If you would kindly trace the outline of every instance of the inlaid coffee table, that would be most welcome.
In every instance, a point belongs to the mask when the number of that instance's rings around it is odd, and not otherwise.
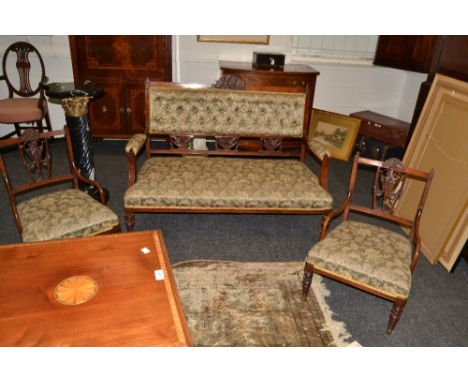
[[[160,231],[143,231],[65,240],[7,245],[0,246],[0,346],[191,346],[191,340],[162,235]]]

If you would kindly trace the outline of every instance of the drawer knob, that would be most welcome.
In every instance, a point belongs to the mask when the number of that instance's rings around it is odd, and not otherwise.
[[[103,113],[106,113],[108,109],[107,108],[106,106],[102,106],[101,110],[102,110]]]

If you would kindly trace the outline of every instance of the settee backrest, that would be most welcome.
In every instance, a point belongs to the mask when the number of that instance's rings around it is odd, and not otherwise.
[[[190,88],[177,84],[150,82],[147,88],[147,132],[152,135],[163,134],[176,135],[215,136],[224,135],[248,137],[270,137],[301,138],[304,133],[305,110],[306,94],[274,91],[256,91],[202,88]]]

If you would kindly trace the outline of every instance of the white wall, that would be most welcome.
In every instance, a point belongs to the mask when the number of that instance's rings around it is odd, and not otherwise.
[[[315,107],[330,111],[346,114],[357,111],[369,109],[373,111],[410,122],[413,112],[420,83],[425,79],[426,75],[395,69],[368,65],[334,64],[317,63],[301,60],[301,63],[309,64],[320,72],[317,81],[314,104]],[[257,51],[279,52],[286,54],[286,62],[296,62],[292,56],[293,51],[292,36],[270,36],[270,45],[232,44],[197,42],[196,37],[184,35],[173,38],[174,56],[174,81],[180,82],[213,83],[220,77],[219,60],[244,61],[252,61],[252,52]]]
[[[357,111],[368,109],[407,121],[411,120],[420,83],[425,80],[425,75],[401,70],[374,66],[362,66],[347,64],[332,64],[307,62],[320,72],[316,87],[314,107],[345,114]],[[173,36],[173,81],[212,84],[220,77],[219,60],[240,61],[251,61],[253,51],[277,52],[286,54],[286,62],[292,62],[292,35],[270,36],[270,45],[236,44],[197,42],[194,35]],[[0,52],[4,52],[10,43],[23,40],[28,41],[37,47],[44,59],[47,74],[51,82],[66,82],[73,81],[71,58],[67,36],[0,36]],[[61,105],[49,103],[52,124],[54,128],[60,128],[66,123]],[[0,84],[0,98],[7,97],[7,90],[3,80]],[[11,130],[11,126],[0,125],[0,136]],[[33,75],[32,81],[39,81]]]

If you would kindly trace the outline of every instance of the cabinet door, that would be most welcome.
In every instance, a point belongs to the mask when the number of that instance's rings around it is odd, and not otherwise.
[[[104,96],[92,100],[89,104],[89,117],[91,129],[91,133],[93,137],[97,137],[114,136],[112,137],[124,136],[126,132],[125,125],[126,124],[122,97],[121,84],[106,84],[104,87]]]
[[[127,80],[143,79],[147,78],[171,81],[171,36],[116,36],[108,35],[100,36],[92,35],[90,36],[71,36],[70,41],[75,79],[84,80],[110,79]]]
[[[391,36],[379,36],[374,62],[375,65],[379,65],[419,72],[427,73],[430,67],[435,44],[438,36],[407,36],[403,35]]]
[[[144,133],[146,124],[145,92],[144,82],[142,80],[141,83],[134,83],[125,84],[123,93],[125,94],[125,106],[127,126],[127,134],[132,135],[138,133]]]

